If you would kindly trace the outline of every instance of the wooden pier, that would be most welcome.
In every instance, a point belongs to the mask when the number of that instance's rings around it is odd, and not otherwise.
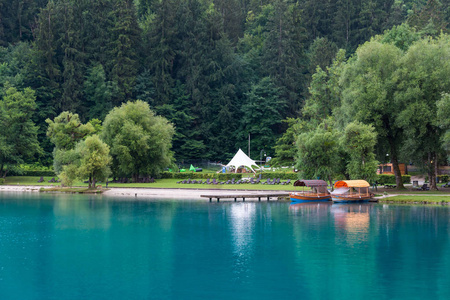
[[[244,203],[246,199],[258,199],[258,201],[261,201],[261,199],[266,198],[268,202],[269,200],[270,202],[270,198],[276,197],[277,199],[282,198],[289,198],[289,193],[287,192],[277,193],[271,192],[273,193],[259,193],[237,194],[229,194],[223,195],[225,194],[215,195],[202,195],[199,197],[208,198],[209,198],[209,202],[212,202],[212,198],[217,199],[217,203],[218,202],[222,199],[233,199],[234,197],[234,202],[241,198]]]

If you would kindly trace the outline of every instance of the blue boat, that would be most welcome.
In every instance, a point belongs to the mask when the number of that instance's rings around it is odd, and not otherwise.
[[[331,196],[327,189],[327,183],[322,180],[298,180],[294,182],[294,186],[310,187],[312,189],[308,191],[294,192],[290,192],[290,198],[292,202],[300,203],[309,202],[322,202],[331,200]]]

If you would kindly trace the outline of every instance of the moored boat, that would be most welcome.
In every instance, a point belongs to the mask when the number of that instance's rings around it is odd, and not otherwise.
[[[310,187],[312,189],[308,191],[292,192],[290,193],[290,197],[291,201],[299,203],[304,202],[310,202],[329,201],[331,200],[331,196],[327,189],[327,183],[322,180],[298,180],[294,182],[294,186]]]
[[[331,197],[333,202],[341,203],[358,202],[365,202],[370,200],[374,196],[369,190],[370,185],[367,181],[363,180],[343,180],[341,181],[337,181],[334,186],[335,190],[331,193]]]

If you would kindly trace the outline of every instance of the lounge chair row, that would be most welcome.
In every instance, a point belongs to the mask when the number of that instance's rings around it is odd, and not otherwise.
[[[258,183],[265,184],[273,185],[277,184],[286,185],[290,184],[290,179],[282,183],[280,178],[273,179],[267,179],[267,181],[260,182],[262,181],[259,178],[255,180],[256,179],[252,178],[248,181],[245,181],[240,179],[236,181],[234,178],[230,180],[224,181],[218,181],[214,178],[212,180],[208,178],[208,179],[204,181],[200,180],[196,180],[186,179],[182,181],[179,181],[176,183],[181,184],[211,184],[215,185],[220,184],[245,184],[243,183],[250,184],[260,184]]]
[[[50,183],[54,183],[59,182],[61,181],[54,178],[52,178],[47,182]],[[41,176],[39,180],[36,182],[40,183],[45,181],[43,177]]]

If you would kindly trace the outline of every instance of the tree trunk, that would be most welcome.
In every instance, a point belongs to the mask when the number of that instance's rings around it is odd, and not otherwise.
[[[391,162],[393,166],[397,189],[405,189],[405,188],[402,181],[401,172],[398,163],[398,158],[396,150],[395,143],[394,139],[392,137],[388,137],[390,148]]]
[[[334,186],[332,182],[332,177],[330,176],[328,176],[328,178],[331,188],[332,191],[334,191]]]
[[[88,188],[91,189],[92,185],[92,177],[90,174],[89,179],[89,184]]]
[[[429,162],[428,160],[429,166],[428,173],[430,186],[430,190],[439,190],[437,189],[436,178],[436,153],[432,152],[433,153],[429,153]]]

